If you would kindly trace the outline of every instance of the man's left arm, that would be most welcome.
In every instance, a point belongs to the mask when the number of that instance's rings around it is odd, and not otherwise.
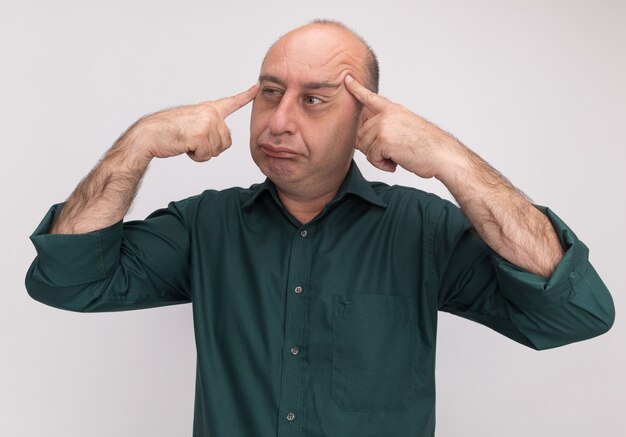
[[[515,303],[540,310],[547,287],[556,285],[560,288],[584,272],[595,273],[586,256],[571,256],[575,252],[586,252],[581,249],[567,246],[566,240],[562,241],[564,233],[573,234],[553,213],[549,218],[548,210],[534,205],[502,175],[451,135],[405,108],[368,90],[348,76],[345,82],[347,88],[362,105],[361,124],[357,134],[356,148],[362,151],[374,166],[386,171],[395,171],[397,165],[423,178],[435,177],[445,185],[459,204],[463,213],[480,237],[496,253],[494,265],[498,268],[498,275],[509,289],[501,291]],[[605,307],[613,308],[610,296],[603,285],[602,290],[585,290],[607,301]],[[611,327],[614,315],[612,311],[605,322]],[[570,250],[569,256],[564,257],[564,250]],[[588,283],[602,283],[598,278]],[[527,292],[533,287],[537,292]],[[585,246],[576,239],[578,246]]]
[[[366,89],[348,75],[346,82],[348,89],[363,105],[361,115],[362,123],[357,135],[357,148],[362,151],[374,166],[385,171],[395,171],[396,164],[423,178],[436,177],[445,185],[457,201],[462,210],[482,239],[504,259],[530,272],[546,277],[550,276],[563,256],[563,251],[557,235],[548,217],[531,204],[519,190],[481,158],[448,133],[403,107]]]

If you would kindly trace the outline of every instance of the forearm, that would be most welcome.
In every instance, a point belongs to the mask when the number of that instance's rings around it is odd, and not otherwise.
[[[563,254],[559,239],[549,219],[538,210],[500,174],[448,133],[404,107],[368,90],[352,78],[346,75],[346,87],[360,103],[364,105],[370,116],[363,120],[357,132],[355,147],[363,152],[372,164],[385,171],[394,171],[398,165],[422,178],[435,177],[443,182],[458,202],[462,210],[484,241],[501,256],[510,262],[530,272],[549,277],[555,269]]]
[[[48,233],[86,233],[113,225],[125,216],[136,193],[144,173],[153,157],[166,158],[180,155],[186,153],[193,161],[203,162],[217,156],[232,144],[229,130],[224,121],[225,117],[244,106],[254,99],[258,90],[258,83],[244,92],[212,102],[208,101],[197,104],[176,107],[145,116],[133,124],[116,142],[96,166],[80,183],[65,203],[62,210]]]
[[[495,251],[506,260],[530,272],[546,277],[551,275],[563,255],[563,251],[557,235],[549,219],[529,202],[530,201],[504,177],[476,154],[457,141],[449,147],[455,151],[444,172],[436,176],[448,189],[457,201],[462,210],[483,240]]]
[[[66,234],[85,233],[104,228],[116,223],[126,215],[150,161],[149,155],[144,151],[143,144],[144,138],[139,125],[136,123],[121,136],[100,161],[79,184],[67,200],[62,210],[49,231],[52,234]]]

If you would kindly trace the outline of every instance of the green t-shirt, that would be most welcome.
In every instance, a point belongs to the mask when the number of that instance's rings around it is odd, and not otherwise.
[[[100,230],[76,235],[45,234],[64,204],[53,205],[31,237],[38,254],[27,272],[26,286],[32,298],[55,307],[84,312],[129,310],[192,302],[197,358],[194,436],[301,436],[384,437],[433,436],[435,424],[435,353],[438,309],[484,324],[521,344],[537,349],[550,348],[596,336],[610,329],[615,310],[609,292],[588,260],[588,249],[550,209],[536,206],[547,215],[557,232],[566,253],[549,280],[524,271],[496,255],[479,237],[455,204],[417,189],[365,181],[354,162],[335,199],[314,219],[303,226],[282,206],[271,180],[245,189],[208,190],[155,211],[144,220],[122,221]]]

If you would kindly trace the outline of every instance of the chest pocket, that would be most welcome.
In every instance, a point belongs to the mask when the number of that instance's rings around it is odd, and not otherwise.
[[[417,347],[416,343],[415,298],[400,296],[368,294],[333,295],[332,360],[331,396],[338,406],[345,410],[374,411],[391,411],[405,409],[416,394],[414,366],[416,362]]]

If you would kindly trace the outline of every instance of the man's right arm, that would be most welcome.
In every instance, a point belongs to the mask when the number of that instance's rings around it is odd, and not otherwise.
[[[63,208],[49,231],[50,234],[79,234],[105,228],[124,218],[136,193],[141,180],[152,158],[142,153],[143,143],[147,139],[141,134],[140,125],[136,124],[123,135],[105,155],[98,165],[81,181],[65,203]]]
[[[30,238],[38,253],[26,275],[26,287],[31,297],[47,305],[78,312],[114,311],[146,308],[187,302],[191,300],[190,279],[191,275],[189,221],[197,204],[198,196],[176,202],[154,212],[143,220],[122,221],[151,158],[175,156],[186,152],[194,161],[207,161],[231,145],[230,135],[223,117],[249,102],[256,93],[256,86],[243,93],[226,99],[175,108],[143,117],[125,132],[63,204],[54,204]]]
[[[216,101],[178,107],[146,116],[134,123],[114,144],[99,163],[80,183],[67,200],[62,210],[49,231],[52,234],[76,234],[89,232],[107,227],[119,221],[125,216],[136,193],[142,178],[150,162],[153,157],[164,158],[186,153],[194,161],[206,161],[218,155],[232,144],[229,131],[224,121],[226,117],[251,101],[255,96],[259,85],[255,85],[242,93]]]

